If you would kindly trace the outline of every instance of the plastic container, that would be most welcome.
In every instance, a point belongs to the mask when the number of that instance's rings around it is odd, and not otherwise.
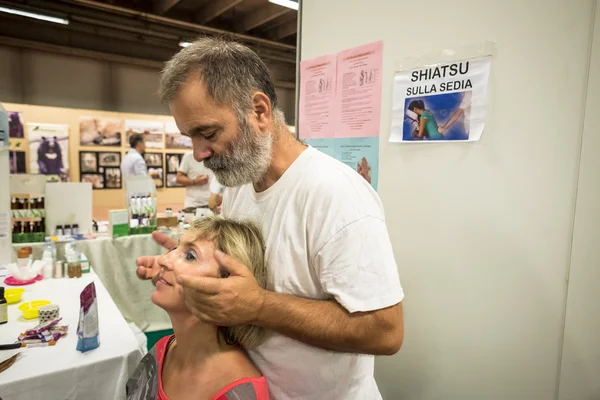
[[[12,288],[10,289],[6,289],[5,292],[5,297],[9,305],[10,304],[15,304],[21,301],[22,295],[25,291],[23,288]]]
[[[38,318],[38,308],[45,305],[52,303],[46,300],[34,300],[36,301],[27,302],[20,305],[18,309],[22,312],[24,319],[33,319]]]

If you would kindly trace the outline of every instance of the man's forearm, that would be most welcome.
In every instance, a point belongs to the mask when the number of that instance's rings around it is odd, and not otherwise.
[[[255,324],[315,347],[333,351],[383,355],[393,354],[397,352],[402,342],[403,330],[403,324],[400,331],[397,324],[390,324],[388,318],[382,318],[380,314],[385,313],[393,318],[397,315],[401,323],[402,315],[401,304],[377,311],[350,313],[335,301],[307,299],[295,296],[266,291],[260,314]]]
[[[177,183],[187,187],[187,186],[191,186],[196,184],[195,183],[194,180],[191,179],[184,175],[177,175],[176,180]]]

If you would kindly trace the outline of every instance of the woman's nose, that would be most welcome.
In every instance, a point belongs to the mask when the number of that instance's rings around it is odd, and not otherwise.
[[[158,265],[162,268],[169,271],[173,270],[173,257],[175,257],[175,255],[176,251],[171,251],[161,256],[158,261]]]

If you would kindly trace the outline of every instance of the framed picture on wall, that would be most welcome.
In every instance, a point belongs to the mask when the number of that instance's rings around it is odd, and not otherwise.
[[[177,173],[183,154],[176,154],[170,153],[172,154],[166,154],[167,169],[167,173]]]
[[[121,172],[120,168],[111,167],[104,169],[105,183],[105,187],[108,189],[120,189],[122,186]]]
[[[163,155],[164,154],[160,153],[144,152],[144,159],[148,167],[163,167]]]
[[[12,149],[9,153],[9,158],[10,174],[26,174],[26,151],[12,151]]]
[[[81,182],[87,182],[91,183],[94,190],[99,189],[103,189],[105,188],[104,183],[104,175],[102,174],[92,174],[82,173],[81,175],[80,173]]]
[[[166,179],[166,188],[177,187],[181,187],[184,185],[177,184],[176,179],[177,173],[183,154],[173,153],[167,153],[166,156],[166,172],[167,170]]]
[[[144,159],[146,162],[148,169],[149,176],[153,176],[154,181],[157,188],[161,188],[164,187],[164,176],[163,157],[163,153],[144,152]]]
[[[121,159],[121,153],[117,152],[107,152],[79,151],[80,169],[80,182],[91,182],[93,190],[108,189],[122,189],[122,180],[120,167]]]
[[[98,158],[96,152],[81,151],[79,152],[80,164],[80,173],[96,173],[98,170]]]
[[[121,153],[117,152],[98,152],[98,165],[101,167],[120,167],[121,161]]]

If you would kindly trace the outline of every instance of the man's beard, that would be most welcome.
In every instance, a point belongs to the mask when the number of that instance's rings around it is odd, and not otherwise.
[[[213,171],[219,183],[227,187],[234,187],[249,183],[257,183],[263,180],[269,167],[271,162],[272,140],[271,134],[259,134],[255,133],[245,117],[240,123],[240,133],[238,138],[229,144],[226,154],[214,154],[204,161],[205,166]]]

